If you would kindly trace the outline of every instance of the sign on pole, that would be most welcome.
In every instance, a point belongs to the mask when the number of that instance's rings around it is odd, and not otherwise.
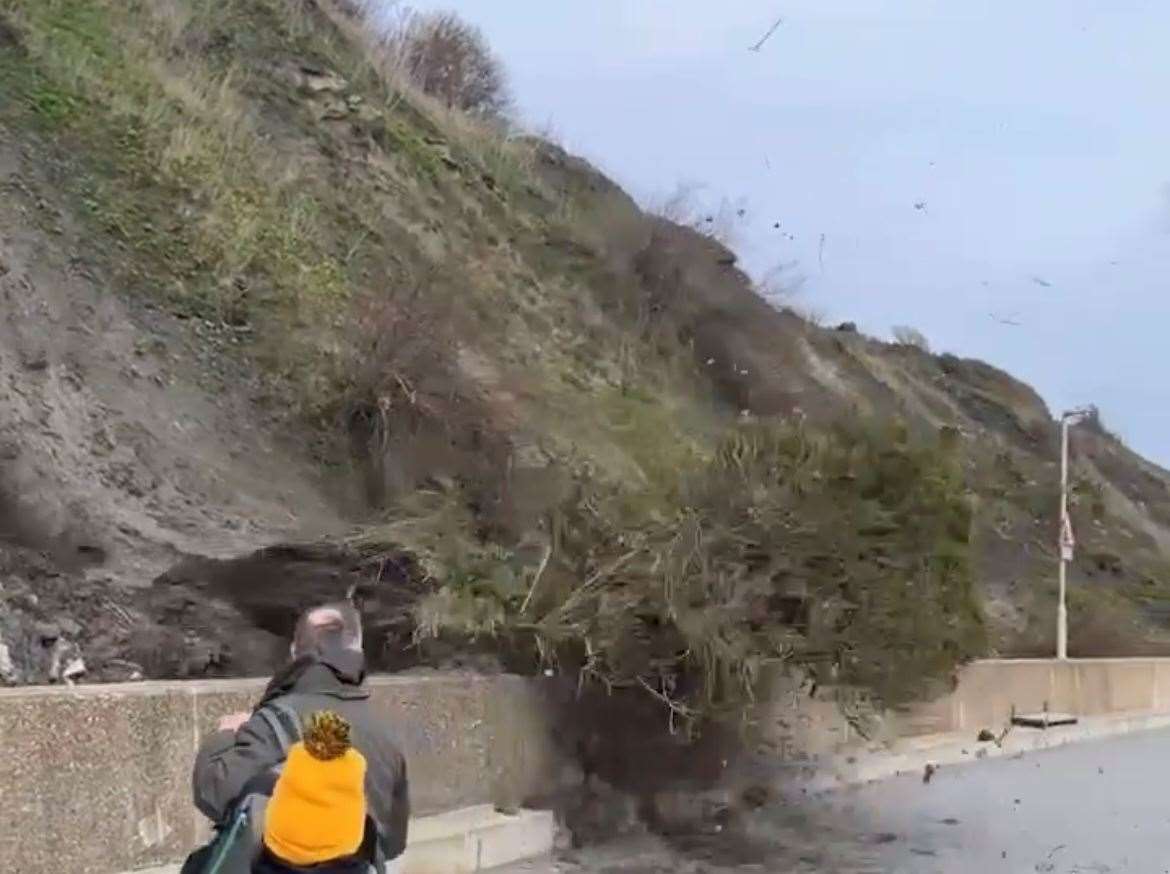
[[[1065,513],[1062,519],[1060,538],[1061,559],[1065,562],[1069,562],[1073,560],[1075,544],[1075,540],[1069,515]]]

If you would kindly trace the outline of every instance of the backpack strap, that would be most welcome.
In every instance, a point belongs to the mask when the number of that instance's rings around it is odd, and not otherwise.
[[[358,851],[358,856],[366,862],[368,874],[387,874],[388,870],[387,860],[382,849],[381,831],[372,815],[367,814],[366,818],[362,843]]]
[[[203,874],[250,874],[262,848],[264,816],[268,798],[251,794],[238,805],[227,828],[220,832],[211,845],[209,854],[199,871]]]
[[[277,740],[280,750],[280,760],[283,762],[291,746],[301,739],[301,721],[298,712],[286,703],[278,699],[263,706],[257,713],[269,726]]]
[[[268,796],[273,792],[276,781],[283,769],[286,758],[291,746],[301,739],[301,724],[298,711],[285,702],[277,700],[268,703],[255,712],[270,729],[278,745],[278,755],[274,765],[250,777],[242,788],[239,798],[243,799],[252,794]]]

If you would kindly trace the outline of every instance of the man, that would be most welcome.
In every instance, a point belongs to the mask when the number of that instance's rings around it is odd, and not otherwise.
[[[303,724],[317,710],[335,711],[352,726],[354,748],[367,760],[365,786],[371,818],[377,824],[382,854],[387,861],[397,858],[405,848],[409,810],[408,784],[404,757],[385,726],[370,709],[368,691],[364,686],[364,662],[360,616],[350,603],[340,603],[313,608],[299,618],[291,647],[291,661],[273,677],[254,712],[229,715],[220,721],[218,731],[205,739],[198,752],[193,775],[195,806],[217,824],[225,824],[239,800],[254,792],[270,794],[276,778],[276,767],[282,762],[296,726],[286,733],[273,715],[292,711]]]

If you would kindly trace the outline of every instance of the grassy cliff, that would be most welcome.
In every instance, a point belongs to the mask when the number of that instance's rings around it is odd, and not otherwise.
[[[209,396],[246,389],[250,409],[316,469],[323,493],[353,533],[341,544],[364,556],[406,556],[424,593],[412,612],[418,639],[502,640],[510,651],[605,684],[642,688],[683,718],[741,706],[764,664],[787,661],[899,701],[978,653],[1039,651],[1050,645],[1055,503],[1054,423],[1036,393],[987,365],[817,327],[763,302],[724,246],[694,230],[646,214],[612,182],[556,146],[440,106],[387,69],[360,16],[320,0],[0,0],[0,129],[34,159],[65,213],[84,230],[78,254],[106,290],[180,326],[207,364],[176,377]],[[1170,591],[1163,545],[1170,531],[1170,479],[1096,427],[1078,437],[1075,515],[1084,545],[1073,576],[1073,651],[1117,654],[1163,647],[1162,610]],[[61,234],[53,213],[29,210],[48,247]],[[149,355],[151,327],[138,324]]]

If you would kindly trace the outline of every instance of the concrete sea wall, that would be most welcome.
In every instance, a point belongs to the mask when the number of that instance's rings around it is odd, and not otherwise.
[[[983,728],[999,736],[1015,714],[1062,713],[1129,729],[1141,724],[1140,718],[1170,713],[1170,659],[1131,658],[1127,659],[1027,660],[982,660],[961,668],[955,688],[946,695],[894,712],[861,712],[852,721],[833,698],[833,690],[823,690],[813,699],[792,677],[776,676],[771,680],[758,714],[758,744],[761,752],[782,767],[809,777],[834,769],[843,774],[855,769],[844,767],[865,756],[886,756],[910,748],[923,751],[961,738],[973,756],[975,739]]]
[[[206,825],[191,804],[190,770],[198,741],[226,713],[251,708],[263,687],[263,680],[205,682],[159,682],[70,688],[44,687],[0,690],[0,870],[29,874],[109,874],[177,861],[206,836]],[[1170,722],[1162,715],[1170,714],[1170,659],[1112,659],[1067,661],[984,661],[965,666],[952,693],[897,713],[873,714],[865,737],[829,696],[811,697],[789,678],[775,677],[758,712],[759,742],[749,778],[759,781],[797,771],[825,785],[878,776],[927,760],[938,761],[938,750],[954,747],[950,762],[976,755],[975,736],[984,728],[1000,733],[1014,712],[1066,712],[1083,718],[1084,727],[1067,738],[1083,739]],[[548,789],[558,770],[546,700],[537,682],[517,677],[434,674],[372,679],[373,705],[397,731],[408,758],[415,812],[421,815],[499,804],[511,807]],[[1026,742],[1016,731],[1012,743]]]
[[[190,771],[198,741],[225,713],[252,708],[264,681],[158,682],[70,688],[42,687],[0,690],[0,870],[25,874],[107,874],[179,860],[206,835],[206,827],[191,801]],[[398,732],[409,763],[415,813],[427,814],[488,803],[515,805],[537,790],[555,770],[552,747],[537,688],[524,678],[506,676],[443,675],[378,678],[371,681],[373,705]]]

